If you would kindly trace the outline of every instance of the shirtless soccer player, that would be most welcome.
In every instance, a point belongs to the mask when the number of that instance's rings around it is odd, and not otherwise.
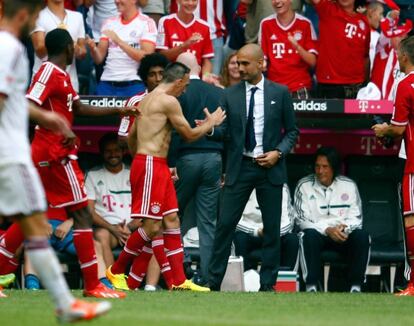
[[[136,270],[147,270],[141,267],[147,265],[152,254],[151,247],[151,240],[157,235],[163,223],[164,229],[164,243],[171,268],[174,272],[172,290],[210,291],[209,289],[198,286],[186,279],[183,269],[183,251],[181,240],[179,219],[177,214],[178,208],[175,190],[167,163],[167,156],[173,127],[186,141],[196,141],[225,120],[225,114],[219,107],[212,115],[205,109],[206,118],[201,126],[192,128],[184,117],[176,97],[182,93],[189,81],[189,69],[181,63],[172,63],[165,68],[164,77],[160,84],[140,102],[140,118],[135,120],[128,137],[129,152],[136,153],[131,168],[132,218],[143,218],[143,225],[136,231],[132,233],[118,259],[107,271],[107,278],[117,287],[126,287],[125,271],[129,263],[133,261],[129,276],[138,280],[142,277],[136,274]]]
[[[28,136],[28,120],[29,116],[45,128],[56,131],[61,129],[62,139],[72,136],[67,122],[56,113],[44,111],[39,109],[25,99],[25,90],[28,83],[28,61],[24,47],[18,39],[25,31],[32,30],[44,0],[3,0],[3,16],[0,22],[0,159],[0,215],[14,218],[19,224],[26,239],[25,250],[31,261],[43,284],[50,293],[56,308],[57,317],[62,321],[73,321],[81,319],[91,319],[109,310],[111,305],[106,302],[90,303],[77,300],[72,296],[65,282],[55,255],[48,243],[47,232],[47,220],[44,213],[46,209],[45,195],[38,175],[31,160]],[[0,288],[0,297],[4,296]],[[9,254],[3,250],[2,254]]]

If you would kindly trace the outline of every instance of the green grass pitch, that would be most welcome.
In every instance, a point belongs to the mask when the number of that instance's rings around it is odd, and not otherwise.
[[[393,326],[414,324],[414,298],[408,297],[398,297],[388,294],[369,294],[323,293],[312,294],[302,293],[216,293],[162,292],[150,293],[139,291],[130,293],[125,300],[112,300],[113,308],[107,315],[103,316],[95,321],[82,323],[84,325],[132,326],[185,325],[235,325],[239,326],[250,325],[349,325],[353,326],[362,325],[382,325]],[[17,325],[28,325],[35,326],[56,324],[51,303],[45,291],[30,292],[17,290],[6,291],[10,298],[0,299],[0,326]],[[74,291],[75,296],[80,297],[81,291]]]

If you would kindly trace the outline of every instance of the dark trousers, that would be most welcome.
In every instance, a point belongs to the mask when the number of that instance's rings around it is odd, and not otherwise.
[[[359,90],[362,87],[362,83],[354,84],[328,84],[318,83],[317,88],[317,98],[334,99],[355,99]]]
[[[244,270],[257,269],[258,263],[257,257],[261,260],[261,250],[263,241],[263,237],[255,237],[245,232],[240,231],[236,231],[234,239],[235,249],[236,255],[244,257]],[[297,233],[289,233],[281,236],[281,251],[280,266],[289,270],[294,270],[297,263],[298,257],[299,241]]]
[[[267,169],[261,167],[256,163],[251,160],[243,160],[237,181],[231,186],[225,185],[223,191],[222,204],[219,217],[217,223],[212,257],[210,262],[209,271],[210,275],[209,284],[214,291],[219,289],[226,270],[231,248],[231,244],[234,236],[235,229],[241,217],[243,211],[252,191],[255,187],[258,202],[262,215],[264,230],[262,249],[263,258],[260,273],[260,281],[262,286],[271,286],[275,284],[280,262],[280,227],[282,192],[282,184],[278,185],[274,185],[270,183],[267,177]]]
[[[189,202],[194,198],[194,212],[199,234],[200,266],[203,280],[208,281],[208,268],[212,252],[217,216],[218,204],[220,192],[220,185],[222,169],[221,153],[217,152],[210,152],[208,153],[201,153],[187,154],[180,157],[176,163],[177,173],[179,178],[176,184],[176,190],[180,213],[184,213]],[[186,219],[185,214],[180,218]]]
[[[307,285],[317,285],[320,277],[321,263],[321,252],[327,249],[340,252],[345,258],[348,266],[348,281],[350,286],[355,285],[361,286],[364,281],[364,277],[369,257],[370,240],[368,233],[364,230],[357,229],[352,232],[344,243],[339,243],[335,242],[329,237],[321,234],[314,229],[305,229],[302,240],[303,244],[303,252],[306,265],[301,267],[304,275],[305,281]]]

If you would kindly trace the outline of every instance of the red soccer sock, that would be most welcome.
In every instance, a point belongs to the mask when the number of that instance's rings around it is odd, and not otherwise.
[[[153,253],[152,249],[147,246],[144,246],[141,252],[133,261],[127,280],[128,287],[133,290],[139,288],[142,282],[148,268],[149,263]]]
[[[183,266],[183,262],[184,256],[182,244],[181,239],[180,229],[168,229],[164,231],[164,237],[165,247],[168,251],[166,255],[170,264],[173,273],[174,285],[178,286],[182,284],[186,279]]]
[[[127,266],[131,263],[134,258],[138,256],[145,245],[148,241],[152,240],[148,237],[143,228],[138,228],[138,230],[130,235],[123,249],[118,258],[111,268],[111,272],[114,274],[121,274],[125,273]]]
[[[24,236],[19,225],[17,223],[13,223],[2,236],[0,242],[0,275],[7,274],[6,270],[7,271],[13,269],[11,262],[13,263],[14,255],[17,250],[22,244],[24,240]]]
[[[82,272],[83,276],[84,284],[85,289],[89,291],[95,289],[99,285],[98,272],[98,268],[96,255],[94,247],[93,234],[92,229],[75,229],[73,232],[73,240]]]
[[[405,229],[407,252],[410,265],[411,269],[410,278],[410,282],[414,282],[414,226]]]
[[[153,238],[152,243],[152,249],[156,258],[157,261],[160,267],[161,272],[168,288],[171,289],[174,282],[173,281],[173,276],[169,261],[165,253],[164,240],[162,236],[157,237]]]

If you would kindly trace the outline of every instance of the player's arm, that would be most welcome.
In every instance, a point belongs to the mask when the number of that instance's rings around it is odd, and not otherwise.
[[[63,135],[65,137],[64,146],[69,146],[73,144],[76,139],[76,136],[70,128],[69,122],[62,116],[55,112],[51,111],[47,111],[39,108],[33,102],[29,101],[29,118],[37,123],[41,126],[54,132],[54,133]]]
[[[372,127],[372,130],[374,130],[376,137],[381,138],[387,136],[391,137],[396,138],[403,136],[404,132],[405,132],[406,126],[399,126],[391,124],[388,124],[384,122],[383,124],[377,124]]]
[[[132,156],[134,156],[137,151],[137,120],[135,120],[128,134],[127,142],[131,157]]]
[[[91,56],[95,64],[99,65],[103,62],[107,54],[109,45],[109,43],[107,39],[101,39],[97,46],[93,38],[92,40],[87,34],[86,37],[85,41],[90,50]]]
[[[41,31],[37,31],[33,33],[32,33],[31,37],[33,46],[37,57],[39,58],[43,58],[47,56],[47,50],[45,44],[45,32]]]
[[[119,115],[123,116],[128,115],[133,115],[138,116],[139,112],[138,107],[99,107],[88,105],[83,104],[79,99],[73,102],[72,108],[75,114],[77,115],[92,116],[96,117],[100,116],[115,115]]]
[[[200,138],[212,130],[213,127],[221,124],[224,120],[226,116],[224,111],[220,107],[214,112],[211,115],[206,107],[204,110],[205,116],[206,117],[202,124],[192,129],[188,122],[185,118],[182,112],[179,102],[175,98],[171,98],[167,101],[170,103],[165,103],[166,113],[168,119],[172,125],[184,140],[191,142],[196,140]]]

